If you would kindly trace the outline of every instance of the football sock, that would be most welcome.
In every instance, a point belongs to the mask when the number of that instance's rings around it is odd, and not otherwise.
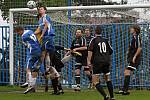
[[[114,97],[113,92],[113,86],[111,81],[108,81],[107,84],[108,90],[111,98],[113,98]]]
[[[52,86],[54,90],[54,93],[58,92],[57,91],[58,82],[58,78],[54,78],[56,79],[52,79]]]
[[[123,91],[127,92],[129,87],[130,79],[130,75],[126,75],[128,76],[125,76],[124,83]]]
[[[63,90],[62,87],[61,83],[58,83],[58,88],[59,90]]]
[[[27,86],[32,86],[32,76],[30,71],[28,74],[28,83],[29,85]]]
[[[103,91],[103,87],[99,84],[101,83],[97,83],[96,85],[96,89],[97,89],[99,93],[101,93],[102,96],[105,97],[107,96],[104,90]]]
[[[76,80],[76,84],[80,84],[80,75],[77,75],[75,76]]]
[[[34,87],[35,87],[36,82],[36,78],[32,78],[32,81],[31,86]]]

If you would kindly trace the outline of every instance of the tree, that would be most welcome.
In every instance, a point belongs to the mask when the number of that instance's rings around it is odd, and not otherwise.
[[[104,0],[74,0],[74,3],[77,4],[86,6],[95,5],[113,5],[117,4],[116,5],[121,3],[113,2],[111,0],[107,2]]]
[[[8,19],[9,13],[9,9],[12,8],[27,8],[27,7],[26,3],[30,0],[0,0],[0,8],[2,11],[2,16],[4,20]],[[43,4],[50,7],[53,6],[67,6],[67,1],[69,0],[33,0],[36,1],[42,1]]]

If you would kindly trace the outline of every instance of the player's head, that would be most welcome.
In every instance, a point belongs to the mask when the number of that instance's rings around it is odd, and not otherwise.
[[[99,26],[97,26],[95,30],[95,35],[100,35],[102,31],[102,28]]]
[[[91,28],[87,27],[84,29],[84,34],[85,32],[86,36],[90,36],[90,29]]]
[[[81,37],[82,35],[82,30],[81,29],[77,29],[76,32],[76,37]]]
[[[48,9],[44,6],[42,6],[38,8],[38,13],[41,15],[45,14],[47,10]]]
[[[24,28],[20,26],[19,26],[15,28],[14,31],[14,32],[20,34],[18,35],[22,35],[24,31]]]
[[[138,35],[140,32],[140,26],[138,25],[134,25],[130,27],[130,33],[132,33],[134,35]]]

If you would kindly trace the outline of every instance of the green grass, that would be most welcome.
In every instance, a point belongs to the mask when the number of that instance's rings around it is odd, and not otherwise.
[[[28,94],[24,95],[23,92],[26,89],[22,89],[18,87],[11,87],[5,86],[1,86],[0,89],[0,100],[103,100],[102,96],[100,95],[99,94],[97,91],[93,90],[84,90],[81,92],[75,92],[71,90],[66,90],[64,95],[57,95],[59,96],[50,95],[50,91],[49,93],[45,93],[40,90],[40,93],[39,91],[36,93]],[[115,95],[116,100],[150,100],[150,91],[144,90],[132,90],[130,95],[129,96]]]

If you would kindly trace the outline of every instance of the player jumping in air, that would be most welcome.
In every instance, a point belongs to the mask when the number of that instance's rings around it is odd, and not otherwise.
[[[35,91],[35,87],[36,81],[37,73],[40,67],[41,63],[42,62],[40,58],[41,58],[41,50],[40,45],[35,35],[34,36],[34,32],[30,30],[25,30],[21,27],[16,27],[15,30],[15,32],[22,36],[22,38],[24,45],[28,47],[29,51],[30,58],[28,59],[27,66],[27,71],[32,72],[30,73],[28,79],[29,77],[28,88],[24,93],[25,94],[32,91]]]
[[[123,89],[120,91],[119,90],[119,94],[125,95],[129,95],[130,93],[128,92],[130,80],[131,72],[132,72],[137,69],[140,63],[140,59],[142,48],[142,44],[140,36],[139,37],[140,31],[140,27],[137,25],[133,25],[130,29],[130,33],[132,34],[132,38],[128,51],[128,55],[127,60],[129,64],[128,65],[124,72],[124,76],[125,76]]]
[[[35,34],[37,34],[41,33],[41,34],[38,40],[40,40],[38,41],[42,40],[42,44],[41,42],[42,48],[42,59],[43,63],[45,59],[46,70],[49,70],[49,67],[47,66],[51,65],[52,67],[52,63],[54,62],[52,62],[55,55],[54,44],[54,39],[55,33],[54,35],[54,30],[51,23],[52,23],[51,20],[51,19],[46,13],[47,9],[45,8],[47,7],[42,6],[38,7],[38,14],[40,15],[39,22],[39,27],[36,29],[40,31],[36,31]],[[54,94],[58,94],[58,89],[57,91],[58,83],[58,77],[61,75],[57,74],[59,75],[55,75],[57,76],[52,78],[53,77],[51,77],[53,89],[54,89]],[[56,71],[54,67],[52,68]],[[54,72],[57,73],[59,72]],[[46,90],[47,92],[47,89]]]
[[[102,37],[101,36],[101,31],[102,31],[100,27],[97,26],[95,32],[96,37],[93,38],[90,42],[88,50],[88,66],[93,66],[93,78],[92,78],[94,82],[96,82],[94,81],[98,79],[96,79],[98,74],[103,73],[107,84],[108,90],[110,95],[110,99],[109,98],[103,89],[102,84],[101,86],[100,82],[96,83],[96,88],[98,91],[104,98],[104,100],[111,100],[115,100],[113,93],[113,87],[112,83],[110,79],[110,73],[109,69],[111,56],[110,58],[110,54],[111,55],[113,51],[107,39],[106,39]],[[91,60],[92,58],[92,62]]]

